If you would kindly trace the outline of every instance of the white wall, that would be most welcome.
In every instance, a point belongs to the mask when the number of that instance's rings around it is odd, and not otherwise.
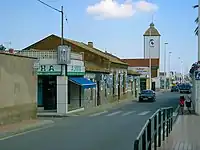
[[[160,58],[160,37],[158,36],[154,36],[148,37],[150,36],[144,36],[144,58],[149,58],[149,48],[151,51],[151,58]],[[154,46],[155,47],[150,47],[149,42],[150,39],[153,39],[155,43]]]

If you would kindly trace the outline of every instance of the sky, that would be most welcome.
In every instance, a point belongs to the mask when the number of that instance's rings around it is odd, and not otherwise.
[[[197,36],[195,36],[194,31],[196,25],[194,21],[197,16],[198,10],[191,7],[199,2],[195,0],[118,0],[42,0],[46,3],[58,9],[63,5],[64,7],[65,20],[64,25],[64,37],[87,43],[88,41],[92,41],[95,47],[105,50],[121,58],[143,58],[144,45],[143,36],[153,19],[155,26],[159,31],[161,35],[161,71],[163,71],[163,57],[164,43],[168,41],[167,53],[172,52],[170,59],[170,69],[177,72],[181,72],[181,59],[183,62],[183,69],[186,74],[191,66],[197,59]],[[2,44],[9,48],[13,48],[19,50],[51,34],[61,35],[61,14],[47,7],[36,0],[5,0],[1,2],[0,16],[1,20],[0,27],[0,44]]]

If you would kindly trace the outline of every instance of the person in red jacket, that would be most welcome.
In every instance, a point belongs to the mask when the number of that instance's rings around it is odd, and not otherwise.
[[[185,96],[184,98],[184,96],[180,96],[179,103],[181,111],[182,115],[184,111]]]

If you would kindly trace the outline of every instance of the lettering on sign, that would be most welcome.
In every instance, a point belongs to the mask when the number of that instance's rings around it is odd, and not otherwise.
[[[54,71],[54,69],[53,65],[50,65],[47,69],[46,65],[41,65],[40,67],[40,71],[45,72],[46,71],[50,71],[48,72]]]
[[[60,75],[61,73],[61,65],[40,65],[40,66],[37,71],[37,74],[42,75]]]

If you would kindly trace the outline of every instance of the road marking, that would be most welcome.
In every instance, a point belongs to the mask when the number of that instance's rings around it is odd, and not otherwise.
[[[105,111],[101,112],[90,115],[90,117],[93,117],[101,115],[107,113],[109,111]]]
[[[140,113],[137,115],[143,116],[151,112],[149,111],[145,111]]]
[[[28,131],[24,131],[23,133],[23,131],[19,133],[18,133],[8,136],[1,138],[0,137],[0,141],[7,140],[11,138],[23,135],[33,132],[45,129],[55,126],[53,124],[51,125],[47,125],[47,126],[34,129]]]
[[[137,111],[129,111],[129,112],[122,114],[122,116],[126,116],[136,112]]]
[[[105,116],[113,116],[122,112],[123,111],[117,111],[112,113],[111,113]]]

